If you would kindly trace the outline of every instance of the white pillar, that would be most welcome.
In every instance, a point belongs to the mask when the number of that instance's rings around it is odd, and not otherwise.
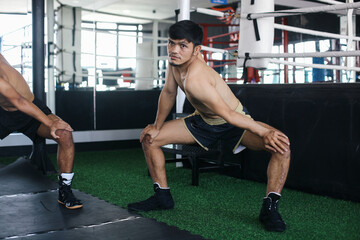
[[[54,5],[53,0],[47,0],[46,4],[47,12],[46,10],[47,16],[47,35],[48,57],[48,79],[47,90],[47,104],[53,113],[55,113],[55,92],[54,71],[54,17],[55,19],[54,10]]]
[[[353,39],[355,31],[356,19],[354,15],[353,16],[354,9],[348,9],[347,14],[347,33],[349,37],[347,45],[347,51],[353,51],[355,48],[355,43]],[[347,67],[355,67],[355,57],[348,57],[347,60]],[[350,82],[355,82],[356,80],[356,72],[354,71],[349,71],[349,73],[347,74],[350,78]],[[345,2],[349,3],[353,3],[355,1],[351,0],[348,0]]]
[[[190,18],[190,0],[178,0],[178,4],[180,11],[179,15],[178,16],[178,21],[185,20],[189,20]],[[183,106],[185,99],[185,95],[183,91],[179,88],[178,87],[178,91],[176,103],[176,112],[178,113],[182,113],[183,111]]]
[[[178,16],[178,21],[185,20],[189,20],[190,18],[190,0],[178,0],[178,4],[179,6],[180,12]]]
[[[136,72],[135,77],[136,75],[135,86],[135,90],[145,90],[152,89],[153,87],[153,79],[154,73],[153,75],[154,66],[153,62],[154,62],[153,46],[153,42],[145,42],[141,43],[138,43],[136,47],[136,59],[137,57],[136,66]]]

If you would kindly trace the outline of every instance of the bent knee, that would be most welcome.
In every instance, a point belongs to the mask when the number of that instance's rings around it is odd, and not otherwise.
[[[144,137],[142,141],[142,148],[145,150],[154,148],[158,148],[162,146],[158,144],[160,143],[155,139],[154,138],[151,142],[151,137],[148,135]]]
[[[57,139],[57,142],[60,143],[64,143],[73,144],[73,141],[72,132],[65,130],[61,129],[57,129],[59,130],[55,130],[57,131],[55,132],[58,137],[59,135],[59,139]]]
[[[272,154],[277,156],[277,160],[278,159],[285,161],[290,161],[291,155],[291,150],[289,146],[283,153],[281,153],[277,152]]]

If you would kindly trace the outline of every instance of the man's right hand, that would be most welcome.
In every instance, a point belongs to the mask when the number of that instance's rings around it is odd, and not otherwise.
[[[56,133],[57,130],[62,130],[73,131],[73,130],[69,124],[64,121],[60,119],[50,119],[52,120],[52,124],[50,126],[50,133],[54,139],[58,139],[60,138]]]
[[[284,134],[278,131],[271,129],[269,129],[265,134],[263,137],[264,142],[267,149],[274,152],[279,152],[282,154],[288,150],[290,143],[288,137]]]
[[[154,124],[151,124],[147,125],[147,127],[145,127],[141,134],[140,138],[140,142],[142,142],[143,141],[145,136],[149,136],[151,138],[147,138],[149,139],[149,143],[152,143],[153,141],[157,136],[159,134],[160,130],[156,128]]]

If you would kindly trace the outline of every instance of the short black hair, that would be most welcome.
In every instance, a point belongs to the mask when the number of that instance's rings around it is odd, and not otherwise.
[[[202,44],[203,36],[203,31],[201,27],[197,24],[189,20],[182,20],[170,26],[169,31],[169,37],[172,39],[185,39],[190,42],[192,42],[195,46],[200,45]]]

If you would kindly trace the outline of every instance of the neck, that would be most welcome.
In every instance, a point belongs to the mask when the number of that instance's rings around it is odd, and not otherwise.
[[[178,69],[181,73],[187,72],[189,67],[190,67],[190,66],[197,58],[196,54],[195,56],[194,54],[188,61],[180,65],[175,65],[174,67]]]

